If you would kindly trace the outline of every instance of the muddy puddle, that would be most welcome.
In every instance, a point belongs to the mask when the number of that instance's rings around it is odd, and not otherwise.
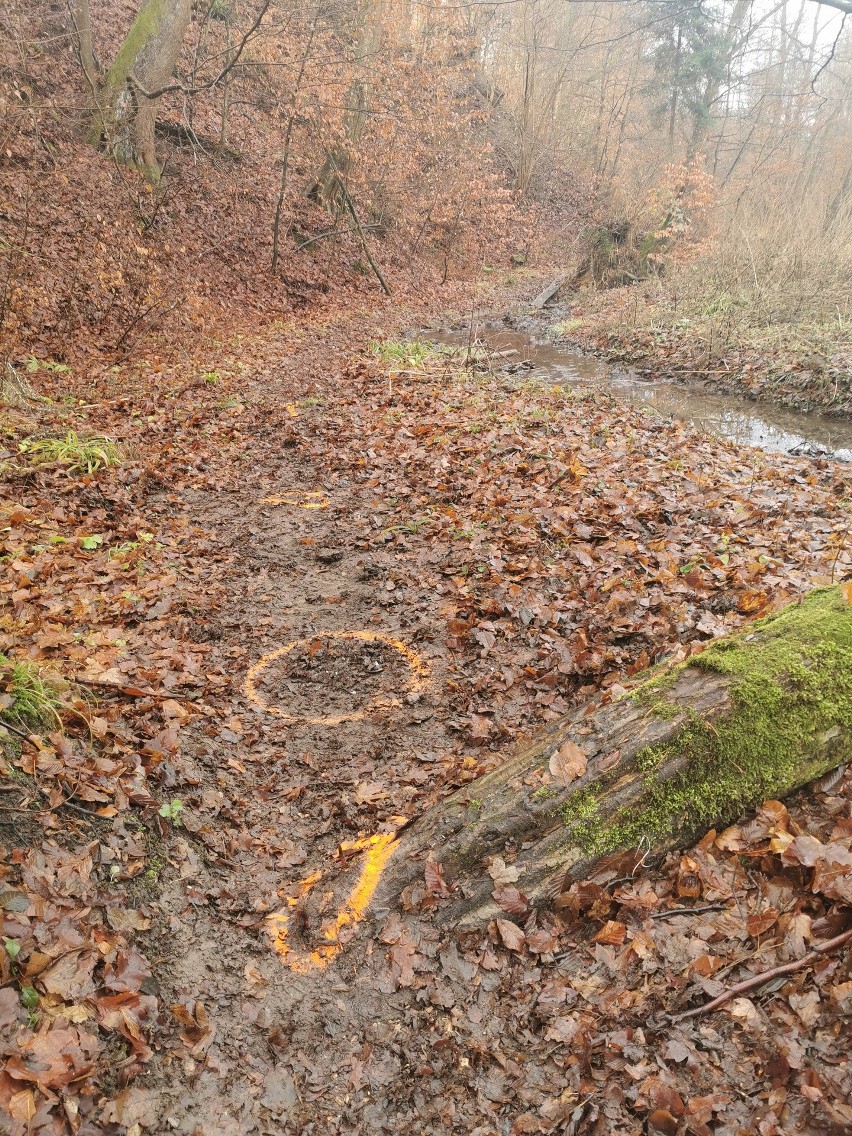
[[[761,448],[767,451],[830,456],[837,460],[852,461],[852,423],[820,415],[799,412],[752,401],[730,394],[715,394],[702,385],[645,380],[633,373],[615,368],[600,359],[518,330],[481,328],[477,338],[489,353],[493,369],[577,388],[592,387],[602,389],[627,402],[652,409],[663,416],[687,421],[704,430],[742,445]],[[435,343],[466,347],[469,341],[468,329],[420,333]]]

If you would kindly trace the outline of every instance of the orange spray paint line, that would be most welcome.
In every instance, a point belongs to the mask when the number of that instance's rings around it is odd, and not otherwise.
[[[329,507],[330,501],[325,493],[317,491],[294,491],[286,494],[268,496],[260,499],[260,504],[285,505],[307,509],[323,509]]]
[[[352,850],[365,849],[365,854],[359,876],[351,892],[332,923],[324,932],[324,941],[309,953],[296,950],[289,944],[288,931],[292,910],[273,913],[265,921],[266,929],[274,948],[288,968],[295,973],[305,974],[315,970],[323,970],[342,950],[345,944],[340,941],[340,932],[362,921],[382,875],[398,844],[394,834],[378,834],[347,844],[346,848]],[[323,875],[317,871],[299,884],[300,895],[307,894]],[[291,910],[299,900],[288,899],[288,906]]]

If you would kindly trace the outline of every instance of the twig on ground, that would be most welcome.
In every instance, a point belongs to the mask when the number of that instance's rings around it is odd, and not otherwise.
[[[61,808],[68,808],[74,811],[90,820],[101,819],[105,818],[98,818],[98,814],[84,807],[73,802],[69,799],[65,799],[49,809],[45,810],[51,812]]]
[[[124,685],[105,681],[90,679],[74,676],[71,681],[79,685],[115,691],[113,692],[134,698],[150,698],[163,701],[170,700],[185,702],[191,702],[191,700],[179,694],[172,692],[159,693],[142,689],[131,684]]]
[[[35,742],[33,742],[29,734],[8,722],[4,721],[0,725],[1,728],[14,734],[37,749],[38,747]]]
[[[715,903],[693,907],[680,907],[669,909],[659,912],[652,913],[649,919],[656,920],[670,918],[682,915],[693,915],[711,912],[727,910],[727,903]]]
[[[811,951],[800,959],[770,969],[743,981],[726,990],[708,1003],[671,1017],[670,1022],[675,1023],[711,1011],[723,1005],[738,995],[763,985],[777,977],[793,973],[805,968],[819,959],[820,955],[841,946],[852,939],[852,926],[846,931],[835,937],[813,947]]]

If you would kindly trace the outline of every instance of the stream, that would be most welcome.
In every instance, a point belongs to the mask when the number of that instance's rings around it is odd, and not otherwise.
[[[841,461],[852,461],[852,422],[752,401],[733,394],[715,394],[703,384],[647,380],[592,356],[522,331],[484,326],[478,332],[478,340],[492,356],[492,368],[574,388],[592,387],[606,391],[631,404],[644,406],[665,417],[687,421],[699,428],[742,445],[760,448],[766,451],[828,457]],[[459,347],[468,347],[469,329],[421,332],[431,342]]]

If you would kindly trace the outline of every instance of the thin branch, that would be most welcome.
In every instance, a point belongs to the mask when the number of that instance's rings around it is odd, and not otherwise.
[[[390,297],[391,291],[384,278],[370,251],[364,230],[358,217],[351,197],[345,184],[339,168],[330,150],[326,150],[326,156],[334,172],[342,195],[359,235],[364,253],[385,294]]]
[[[818,960],[821,954],[843,945],[852,939],[852,927],[833,938],[813,947],[811,951],[800,959],[770,969],[743,981],[728,989],[706,1004],[672,1017],[671,1022],[678,1022],[710,1011],[723,1005],[738,995],[763,985],[777,977],[793,973],[805,968]]]
[[[845,30],[846,18],[846,13],[852,14],[852,1],[845,11],[841,21],[840,27],[834,39],[829,53],[822,63],[812,79],[810,85],[812,91],[816,94],[816,83],[827,68],[834,61],[836,50]]]
[[[721,911],[727,909],[727,903],[715,903],[694,907],[688,907],[684,906],[669,909],[659,912],[652,913],[649,917],[653,920],[672,918],[683,915],[694,915],[711,912]]]
[[[297,102],[306,67],[312,48],[319,16],[317,13],[312,24],[309,38],[302,57],[300,67],[291,98],[291,111],[288,121],[282,159],[280,185],[275,211],[273,227],[273,242],[271,264],[271,272],[275,272],[279,257],[279,243],[281,215],[286,192],[291,140],[297,109]]]
[[[5,720],[0,723],[0,729],[8,731],[14,734],[37,749],[39,749],[35,742],[33,742],[29,734]]]
[[[852,0],[815,0],[813,1],[823,6],[828,6],[847,14],[852,14]]]
[[[243,37],[234,55],[215,78],[204,84],[194,87],[188,87],[179,82],[170,84],[154,91],[147,91],[132,73],[127,77],[137,93],[150,100],[154,100],[168,93],[179,92],[189,95],[197,94],[210,89],[218,84],[233,68],[239,60],[249,40],[259,27],[265,15],[271,4],[272,0],[263,0],[261,7],[253,23]]]
[[[296,246],[293,251],[296,253],[321,240],[338,235],[343,232],[347,231],[346,225],[342,228],[338,226],[324,231],[308,238]],[[382,228],[381,224],[377,223],[370,223],[361,226],[366,231],[378,230]]]

